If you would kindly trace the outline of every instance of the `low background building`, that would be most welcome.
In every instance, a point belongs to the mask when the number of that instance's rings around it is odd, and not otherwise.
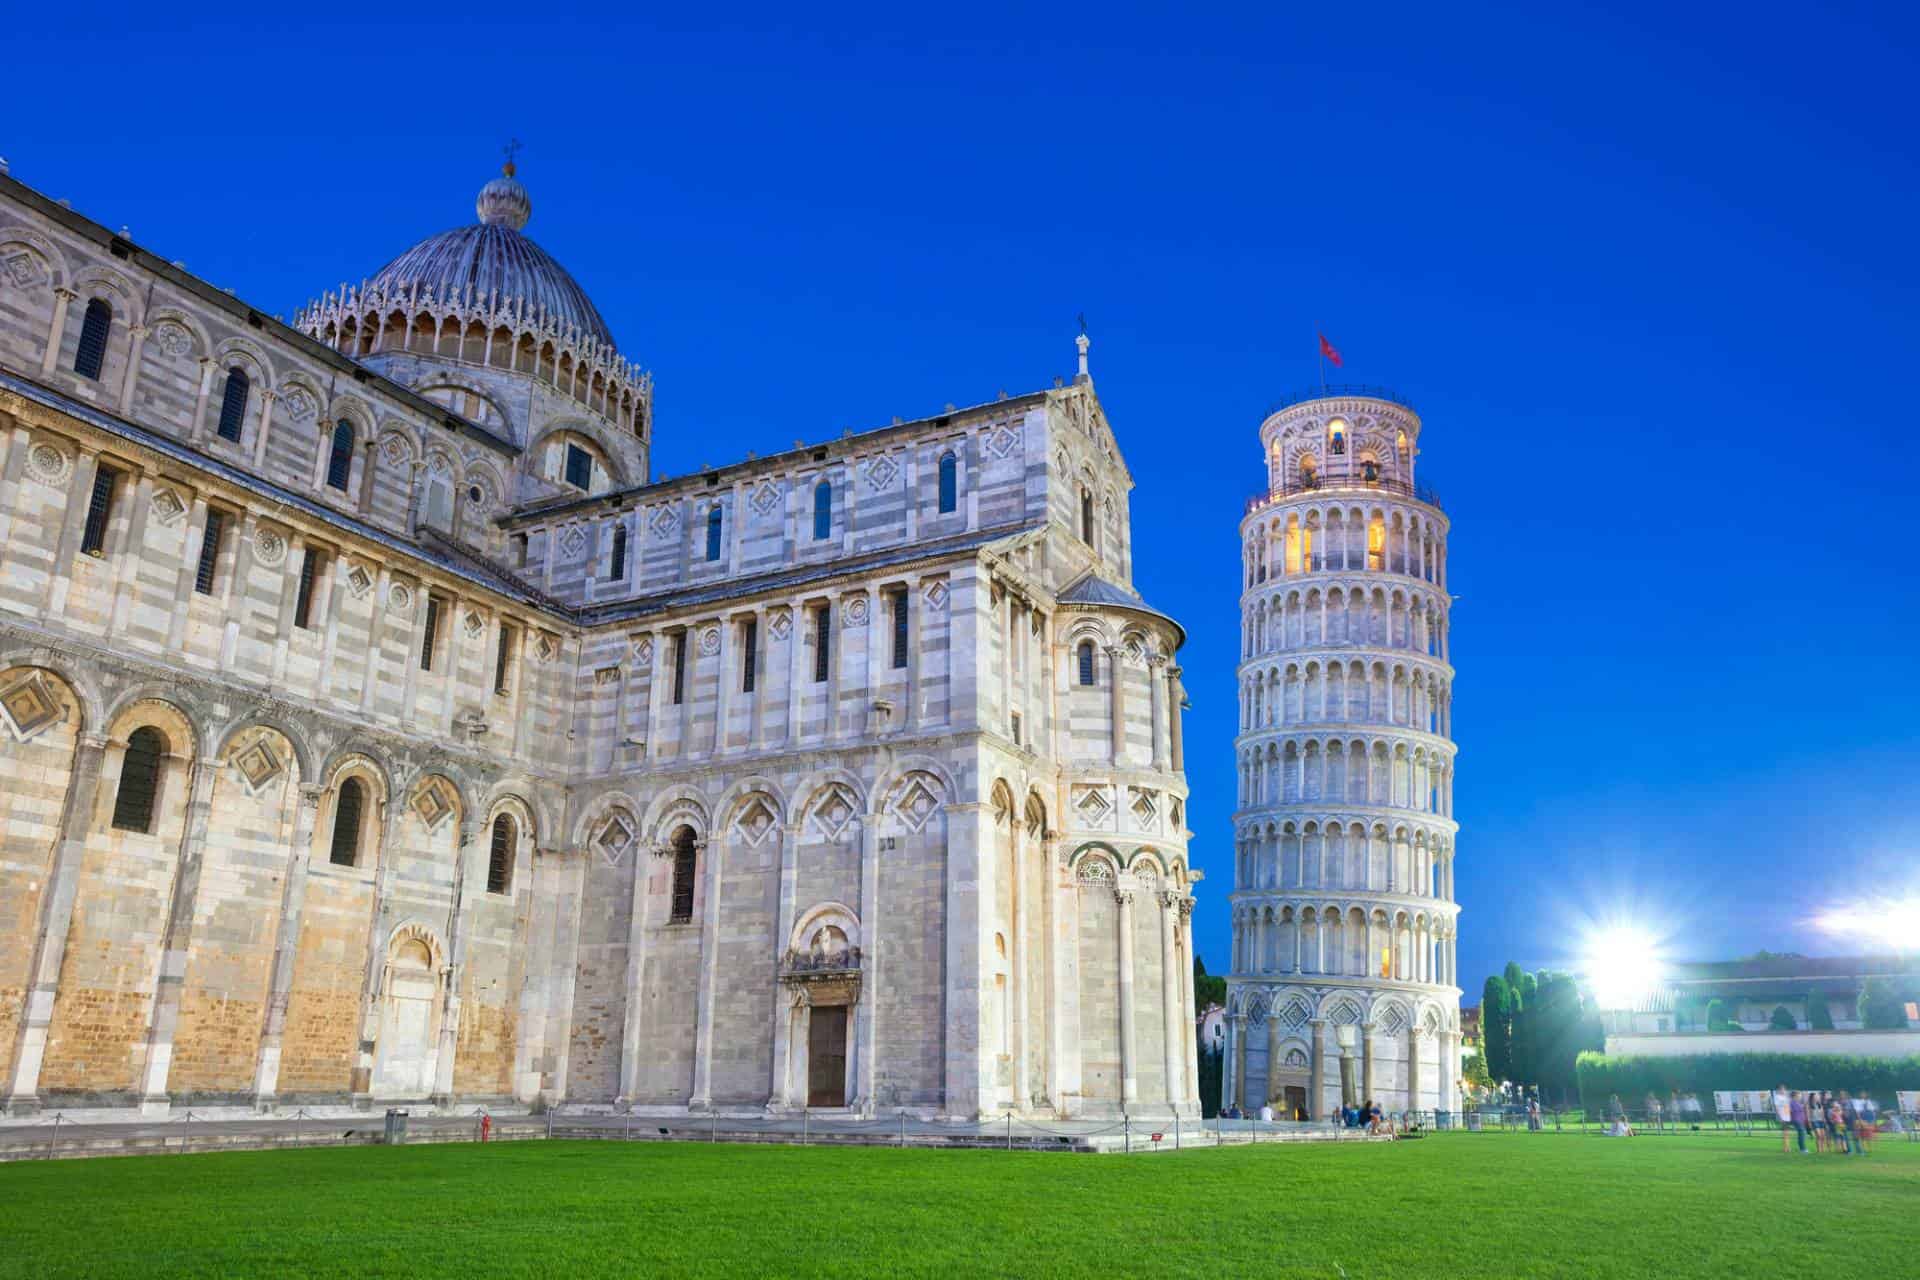
[[[1911,1001],[1920,996],[1920,961],[1898,957],[1813,957],[1763,953],[1742,960],[1673,964],[1660,985],[1627,1010],[1606,1013],[1606,1052],[1610,1055],[1672,1056],[1707,1053],[1758,1052],[1900,1056],[1920,1054],[1920,1031]],[[1867,982],[1877,979],[1890,984],[1901,996],[1908,1027],[1868,1027],[1860,1015],[1860,999]]]

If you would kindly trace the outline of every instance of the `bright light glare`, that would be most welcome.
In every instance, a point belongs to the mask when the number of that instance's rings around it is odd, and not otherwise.
[[[1660,984],[1664,970],[1655,938],[1645,930],[1631,926],[1612,926],[1600,930],[1589,936],[1583,968],[1588,985],[1601,1010],[1629,1010]]]
[[[1832,909],[1819,916],[1816,921],[1823,930],[1898,951],[1920,950],[1920,897],[1901,900],[1885,899]]]

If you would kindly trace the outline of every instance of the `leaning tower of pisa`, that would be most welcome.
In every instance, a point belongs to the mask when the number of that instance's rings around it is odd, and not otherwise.
[[[1377,1100],[1387,1110],[1453,1110],[1457,1107],[1459,1024],[1455,958],[1453,774],[1446,553],[1449,524],[1434,496],[1414,482],[1421,420],[1401,399],[1375,389],[1334,389],[1282,404],[1261,425],[1267,484],[1248,504],[1240,529],[1243,553],[1235,874],[1224,1101],[1252,1113],[1268,1102],[1280,1118],[1327,1119],[1346,1101]]]

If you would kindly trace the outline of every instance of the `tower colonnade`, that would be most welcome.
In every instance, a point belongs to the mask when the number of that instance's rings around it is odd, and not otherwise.
[[[1452,685],[1446,552],[1449,523],[1433,495],[1413,482],[1421,420],[1408,406],[1386,396],[1331,393],[1286,405],[1268,417],[1260,430],[1269,486],[1249,503],[1242,520],[1243,573],[1233,928],[1224,1102],[1253,1112],[1268,1104],[1282,1117],[1328,1119],[1342,1106],[1373,1100],[1393,1112],[1457,1108],[1459,1029],[1454,881]]]

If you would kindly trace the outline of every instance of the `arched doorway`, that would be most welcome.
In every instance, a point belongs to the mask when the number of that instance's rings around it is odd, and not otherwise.
[[[440,985],[435,941],[423,931],[406,927],[392,941],[384,970],[373,1094],[377,1097],[400,1098],[424,1097],[432,1093],[437,1057],[438,1000]]]

